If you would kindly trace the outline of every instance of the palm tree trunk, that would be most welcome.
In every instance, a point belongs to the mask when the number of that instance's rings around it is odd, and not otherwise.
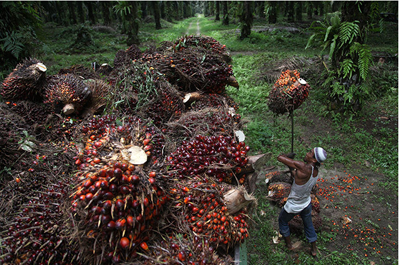
[[[251,32],[251,29],[253,21],[253,17],[251,5],[251,2],[247,1],[244,1],[243,4],[243,12],[241,16],[241,24],[242,22],[241,34],[240,39],[242,40],[250,36]]]
[[[139,29],[139,25],[137,21],[138,2],[134,1],[130,1],[129,3],[131,6],[131,13],[129,17],[129,25],[128,32],[127,45],[130,46],[134,44],[138,45],[140,43],[138,35]]]
[[[152,4],[153,11],[155,22],[155,28],[157,29],[161,29],[162,27],[160,21],[160,10],[158,1],[153,1],[151,2]]]
[[[223,3],[222,1],[223,9],[223,19],[222,24],[225,25],[229,25],[229,18],[228,7],[228,3],[229,2],[225,1]]]

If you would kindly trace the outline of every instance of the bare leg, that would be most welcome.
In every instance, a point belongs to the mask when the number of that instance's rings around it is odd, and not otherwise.
[[[314,257],[316,257],[317,253],[316,241],[315,241],[311,243],[311,255]]]

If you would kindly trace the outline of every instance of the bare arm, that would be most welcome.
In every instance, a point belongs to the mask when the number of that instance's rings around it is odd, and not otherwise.
[[[300,185],[302,184],[310,178],[311,172],[307,167],[305,163],[291,159],[284,155],[281,155],[277,158],[279,162],[281,162],[291,168],[291,176],[295,178],[296,183]]]
[[[278,161],[283,163],[288,166],[295,169],[300,170],[304,167],[304,163],[299,161],[294,160],[284,155],[279,155],[277,159]]]

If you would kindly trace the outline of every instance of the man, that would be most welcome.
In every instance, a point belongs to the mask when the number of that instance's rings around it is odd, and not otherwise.
[[[295,215],[300,215],[303,221],[305,233],[306,237],[311,244],[311,255],[315,257],[317,253],[317,249],[316,245],[317,237],[312,221],[311,210],[312,210],[310,193],[317,181],[318,177],[318,169],[321,163],[326,159],[327,155],[326,151],[320,147],[316,147],[307,153],[304,159],[304,162],[296,161],[289,157],[291,155],[281,155],[277,157],[278,161],[283,163],[291,169],[291,174],[294,179],[288,199],[279,216],[279,227],[281,235],[284,237],[286,245],[291,251],[293,248],[290,238],[289,222]]]

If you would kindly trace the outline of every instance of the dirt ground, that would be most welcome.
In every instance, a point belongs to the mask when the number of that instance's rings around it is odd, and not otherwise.
[[[326,169],[323,164],[319,171],[320,178],[317,184],[317,197],[320,203],[322,227],[318,233],[320,243],[326,246],[328,252],[350,253],[354,252],[370,261],[370,264],[393,264],[395,259],[398,259],[398,195],[393,192],[382,187],[381,182],[385,182],[385,176],[371,170],[367,163],[355,166],[335,164],[333,168]],[[313,117],[319,121],[310,122],[307,126],[297,125],[302,132],[298,141],[304,141],[306,145],[312,147],[311,140],[308,136],[316,133],[323,134],[332,129],[329,120]],[[288,170],[283,168],[281,164],[272,158],[270,164],[266,166],[265,171]],[[303,241],[300,251],[309,252],[309,246],[301,238],[305,235],[293,235],[292,242]],[[391,117],[390,122],[378,125],[390,128],[397,128],[397,117]],[[265,175],[261,173],[258,177],[258,188],[266,188]],[[371,119],[369,123],[362,124],[370,131],[372,126],[377,126]],[[274,227],[278,231],[277,218],[273,217]],[[323,259],[327,252],[320,252],[319,258]],[[301,153],[294,159],[302,159]],[[293,253],[294,261],[299,254]],[[277,217],[280,210],[277,206]],[[376,139],[379,140],[379,135],[375,135]],[[276,168],[268,169],[272,165]]]
[[[379,181],[383,176],[373,172],[364,171],[356,176],[344,171],[329,170],[323,173],[323,179],[318,184],[318,193],[321,205],[321,215],[327,218],[331,223],[325,225],[324,230],[329,232],[329,230],[339,233],[332,245],[332,249],[339,249],[356,250],[366,256],[370,256],[374,257],[379,256],[384,257],[388,256],[392,257],[396,256],[397,251],[398,225],[398,196],[393,196],[391,192],[386,192],[383,188],[379,186]]]
[[[321,166],[320,173],[320,178],[317,184],[317,196],[320,202],[322,223],[322,228],[318,232],[320,244],[324,244],[329,252],[337,251],[342,253],[355,251],[358,256],[363,256],[372,262],[369,264],[392,264],[394,259],[398,259],[398,196],[389,191],[385,191],[378,183],[383,176],[371,171],[362,172],[356,176],[345,170],[335,169],[326,169]],[[309,252],[309,245],[305,243],[303,239],[304,235],[300,235],[292,234],[292,242],[302,241],[299,251]],[[258,188],[266,188],[264,174],[259,176]],[[277,218],[274,218],[274,227],[278,232],[278,227]],[[326,254],[320,252],[319,258],[323,259]],[[299,256],[294,252],[292,256],[294,260]],[[277,217],[280,210],[277,206]],[[329,235],[333,237],[330,240]],[[320,236],[323,232],[324,236]]]
[[[333,232],[337,233],[336,239],[327,245],[328,249],[338,251],[343,250],[356,251],[373,261],[379,264],[388,257],[397,258],[398,240],[398,195],[393,196],[393,192],[386,191],[379,185],[379,181],[385,176],[372,172],[366,171],[362,172],[356,176],[347,171],[331,170],[321,170],[322,179],[318,183],[318,195],[321,207],[321,216],[325,222],[322,230],[328,232]]]

